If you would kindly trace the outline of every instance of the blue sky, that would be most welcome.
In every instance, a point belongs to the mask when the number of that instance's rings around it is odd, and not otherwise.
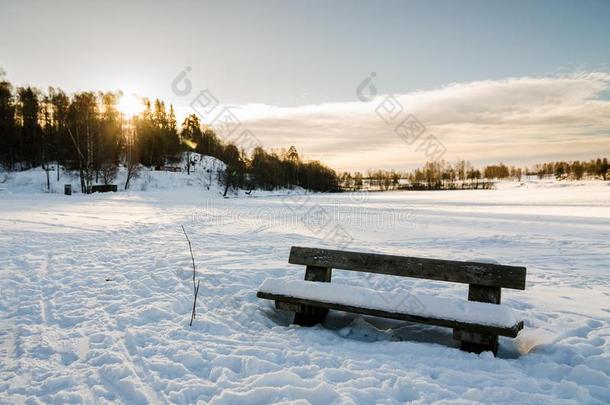
[[[481,82],[493,83],[522,78],[543,79],[610,71],[610,1],[397,1],[365,2],[361,1],[161,2],[104,2],[60,1],[54,2],[0,1],[0,65],[14,85],[58,86],[68,91],[121,89],[127,93],[161,98],[173,103],[181,113],[187,113],[190,100],[172,93],[171,82],[187,65],[192,68],[189,77],[195,89],[210,89],[223,104],[240,106],[245,122],[253,114],[248,105],[257,104],[256,110],[283,112],[282,123],[299,111],[300,106],[352,103],[355,110],[361,109],[355,90],[359,83],[372,72],[376,73],[375,86],[379,94],[409,95],[436,91],[455,84],[465,86]],[[343,168],[361,168],[375,165],[376,158],[345,157],[338,159],[323,141],[317,148],[304,141],[312,135],[288,129],[295,139],[281,137],[282,141],[301,145],[311,157],[322,157]],[[608,100],[607,79],[597,77],[601,87],[593,86],[583,99]],[[333,129],[323,136],[343,146],[350,135]],[[604,127],[592,129],[582,112],[582,133],[585,137],[604,132]],[[392,161],[397,166],[417,165],[424,158],[416,156]],[[537,158],[516,153],[497,157],[523,163]],[[540,128],[523,129],[533,140],[538,136],[550,142]],[[278,135],[267,132],[256,134],[273,147]],[[542,90],[538,88],[528,101],[536,101]],[[585,148],[573,153],[584,155],[591,152]],[[430,119],[429,128],[434,130],[436,119]],[[261,131],[269,127],[252,122]],[[563,93],[558,97],[574,97]]]

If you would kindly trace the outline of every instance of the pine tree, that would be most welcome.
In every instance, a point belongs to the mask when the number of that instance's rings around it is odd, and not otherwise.
[[[13,169],[18,151],[17,126],[15,119],[15,109],[14,100],[12,92],[12,87],[8,81],[0,81],[0,162],[4,165],[7,170]]]
[[[167,123],[164,136],[165,140],[164,141],[165,149],[164,149],[166,161],[175,161],[177,155],[180,151],[180,139],[177,126],[175,114],[174,110],[173,105],[170,105],[169,113],[167,115]]]
[[[181,131],[180,136],[183,144],[184,144],[187,151],[187,174],[191,175],[190,174],[191,164],[191,151],[197,148],[202,139],[201,125],[198,117],[196,114],[192,114],[187,116],[183,122]]]
[[[17,89],[18,98],[17,111],[17,121],[21,128],[21,133],[19,137],[19,155],[20,163],[24,163],[29,167],[37,166],[40,162],[40,153],[38,148],[41,140],[41,129],[38,122],[39,116],[39,97],[38,92],[30,87]]]

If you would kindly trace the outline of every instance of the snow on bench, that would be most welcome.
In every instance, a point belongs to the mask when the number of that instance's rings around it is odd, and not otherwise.
[[[487,303],[454,299],[425,295],[417,295],[373,290],[368,288],[339,284],[293,280],[266,279],[259,288],[259,293],[315,301],[322,303],[334,304],[375,310],[441,320],[450,320],[467,324],[483,325],[507,329],[514,328],[518,322],[512,310],[506,306]]]

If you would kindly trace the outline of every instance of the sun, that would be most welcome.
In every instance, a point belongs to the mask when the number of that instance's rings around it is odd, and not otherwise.
[[[117,106],[118,110],[126,116],[131,117],[136,115],[140,113],[144,108],[144,106],[141,98],[134,93],[128,93],[122,95],[119,102]]]

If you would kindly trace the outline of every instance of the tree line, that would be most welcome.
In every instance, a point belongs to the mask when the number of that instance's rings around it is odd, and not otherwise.
[[[477,168],[468,161],[459,159],[453,164],[444,160],[428,162],[422,167],[411,171],[381,170],[370,170],[366,173],[358,172],[344,172],[339,175],[340,185],[343,190],[352,190],[371,189],[383,191],[400,189],[425,190],[454,189],[487,189],[493,187],[493,180],[513,179],[519,181],[525,176],[536,176],[541,179],[548,177],[554,177],[559,180],[569,180],[596,179],[607,180],[610,168],[607,158],[598,158],[585,161],[561,161],[536,164],[530,168],[526,167],[509,166],[503,163],[484,166],[482,169]]]
[[[87,193],[93,183],[108,184],[115,180],[119,167],[124,166],[127,173],[126,188],[142,167],[160,170],[169,165],[176,166],[186,151],[188,162],[184,168],[190,175],[191,165],[190,151],[215,157],[226,163],[226,169],[219,174],[227,192],[230,188],[263,189],[289,188],[297,186],[316,191],[356,190],[367,188],[382,190],[403,189],[445,189],[490,188],[493,180],[511,178],[519,180],[525,175],[535,175],[541,178],[552,176],[558,179],[608,179],[608,158],[599,158],[586,161],[560,161],[537,164],[531,167],[508,166],[502,163],[476,168],[468,161],[458,160],[454,163],[443,161],[427,162],[423,167],[410,171],[380,170],[337,174],[334,170],[317,161],[303,161],[295,148],[268,151],[258,146],[249,154],[234,144],[223,142],[213,129],[201,122],[196,114],[191,114],[178,126],[173,106],[158,100],[143,99],[143,112],[133,117],[124,117],[118,109],[121,92],[79,92],[69,95],[60,89],[51,87],[44,91],[28,86],[14,88],[8,81],[0,80],[0,164],[6,170],[24,170],[40,166],[47,172],[47,184],[54,166],[59,181],[60,169],[79,172],[82,191]]]
[[[580,180],[584,178],[595,179],[595,178],[607,180],[609,174],[610,166],[608,158],[599,158],[586,161],[572,161],[568,162],[564,161],[550,162],[535,165],[533,171],[540,179],[546,176],[553,176],[558,179],[569,179]]]
[[[178,126],[173,106],[158,100],[143,99],[143,112],[133,117],[124,117],[118,108],[121,92],[79,92],[69,95],[60,89],[51,87],[45,91],[28,86],[14,88],[8,81],[0,80],[0,164],[6,171],[25,170],[40,166],[47,171],[47,183],[54,167],[59,181],[60,169],[79,172],[82,191],[87,193],[95,182],[107,184],[115,180],[119,167],[124,166],[127,172],[126,188],[142,167],[160,170],[180,162],[185,151],[189,157],[185,169],[190,174],[192,163],[189,152],[195,152],[215,157],[227,164],[221,176],[226,192],[231,188],[266,189],[301,186],[313,191],[337,191],[340,182],[335,171],[319,162],[302,160],[294,146],[286,150],[268,151],[258,146],[249,154],[235,145],[224,141],[194,114],[190,115]]]

